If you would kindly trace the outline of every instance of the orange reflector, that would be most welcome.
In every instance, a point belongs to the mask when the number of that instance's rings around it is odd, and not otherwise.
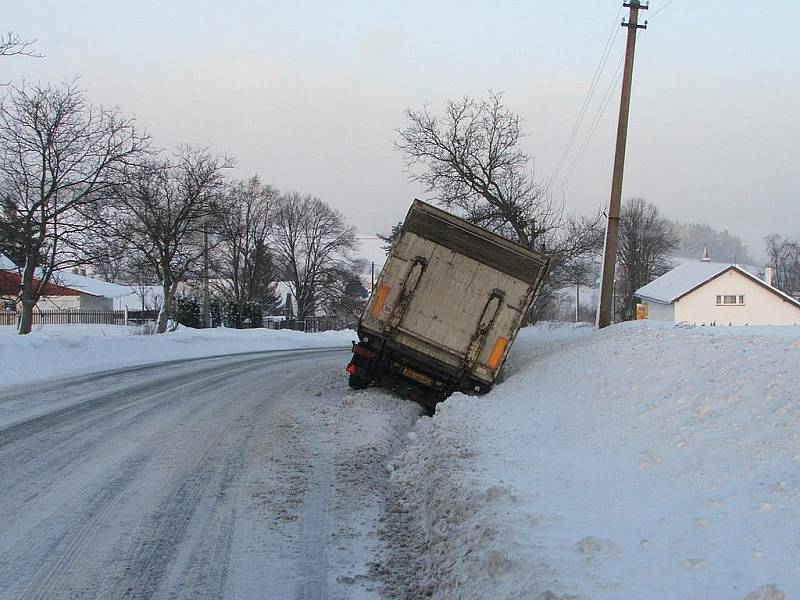
[[[497,339],[493,347],[488,360],[488,366],[492,369],[497,368],[508,344],[508,338],[501,336],[497,338]]]
[[[369,308],[369,312],[374,318],[379,318],[382,313],[385,302],[391,287],[381,284],[373,296],[373,298]]]

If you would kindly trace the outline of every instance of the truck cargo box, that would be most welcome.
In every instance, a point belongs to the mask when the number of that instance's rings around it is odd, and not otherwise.
[[[456,390],[479,393],[488,392],[498,375],[548,266],[547,257],[418,200],[413,204],[395,241],[358,325],[359,342],[353,347],[354,355],[348,369],[351,387],[365,387],[373,382],[394,386],[403,381],[427,390],[432,399],[442,398]]]

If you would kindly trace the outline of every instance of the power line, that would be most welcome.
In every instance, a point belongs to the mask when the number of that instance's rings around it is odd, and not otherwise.
[[[564,191],[568,183],[586,151],[601,120],[606,110],[623,72],[624,55],[619,62],[614,75],[611,80],[608,86],[598,109],[577,154],[567,170],[566,174],[559,187],[559,191]]]
[[[675,0],[668,0],[663,6],[650,16],[650,20],[651,20],[655,17],[672,3]]]
[[[574,159],[567,170],[559,188],[563,192],[586,151],[603,117],[622,74],[622,68],[624,64],[624,56],[620,60],[616,69],[603,96],[597,111]]]
[[[582,123],[595,92],[610,55],[612,48],[620,29],[617,22],[624,7],[620,6],[612,24],[612,29],[609,35],[597,66],[578,115],[570,133],[568,140],[560,156],[555,169],[545,188],[545,194],[549,190],[558,177]]]

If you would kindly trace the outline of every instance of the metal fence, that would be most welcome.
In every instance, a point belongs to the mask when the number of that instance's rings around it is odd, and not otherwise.
[[[104,325],[139,325],[157,320],[158,311],[90,310],[33,310],[33,325],[58,325],[81,324]],[[17,326],[19,312],[5,311],[0,313],[0,326]]]
[[[272,320],[265,318],[264,323],[264,327],[269,329],[278,330],[286,329],[305,332],[307,333],[316,332],[345,329],[348,324],[341,320],[329,317],[313,317],[304,319],[291,319]]]
[[[150,322],[155,322],[159,311],[120,310],[34,310],[33,317],[33,325],[63,325],[80,324],[103,325],[140,325]],[[313,317],[305,319],[290,319],[272,320],[267,316],[264,321],[264,328],[278,330],[287,329],[309,333],[343,329],[353,325],[341,320],[329,317]],[[7,311],[0,311],[0,326],[16,326],[19,318],[19,312]]]

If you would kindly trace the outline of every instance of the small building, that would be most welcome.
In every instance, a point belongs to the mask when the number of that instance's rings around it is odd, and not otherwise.
[[[21,277],[19,273],[10,270],[0,269],[0,302],[2,302],[2,309],[7,311],[16,312],[21,286]],[[48,283],[44,288],[40,304],[44,302],[46,298],[52,297],[65,299],[73,304],[80,304],[80,291],[65,287],[52,283]]]
[[[163,305],[163,287],[159,285],[138,285],[134,286],[125,286],[130,292],[126,295],[114,297],[114,310],[157,311],[159,311]]]
[[[637,290],[636,295],[640,303],[647,304],[647,319],[702,325],[800,325],[800,302],[771,285],[769,279],[770,269],[766,269],[767,277],[763,280],[736,264],[712,262],[705,258],[700,262],[686,262]]]
[[[134,290],[127,286],[121,286],[92,278],[82,274],[69,271],[54,271],[49,282],[45,287],[37,305],[40,310],[98,310],[102,311],[114,309],[114,300],[128,295]],[[19,268],[7,257],[0,253],[0,299],[5,310],[15,310],[21,286],[21,276]],[[35,282],[41,275],[41,271],[37,269]]]
[[[72,295],[65,297],[60,297],[47,294],[39,301],[42,309],[60,309],[65,310],[70,309],[110,311],[116,309],[115,300],[130,296],[133,290],[130,286],[124,286],[89,277],[83,272],[78,272],[64,270],[52,272],[51,281],[56,285],[78,292],[77,302]]]

